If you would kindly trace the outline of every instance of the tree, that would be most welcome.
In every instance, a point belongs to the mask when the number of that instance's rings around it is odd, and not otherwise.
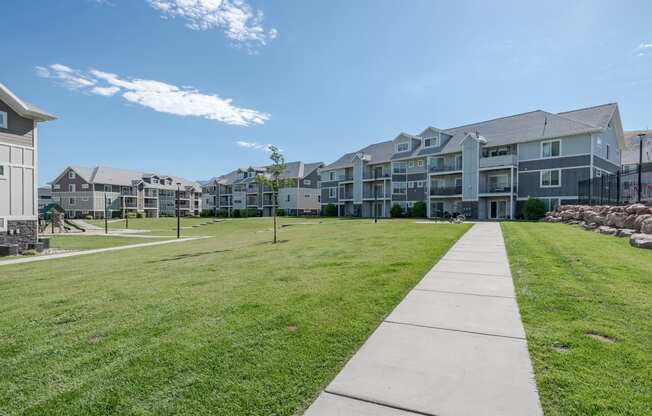
[[[395,204],[391,207],[390,212],[390,216],[393,218],[398,218],[402,216],[403,212],[403,211],[400,205],[396,204]]]
[[[526,203],[523,212],[524,218],[527,220],[538,220],[545,217],[546,211],[544,202],[542,200],[534,198],[529,198]]]
[[[264,175],[260,175],[256,176],[256,182],[264,187],[271,189],[272,193],[273,233],[273,244],[277,243],[277,218],[278,192],[281,188],[294,186],[295,182],[292,178],[281,178],[286,169],[284,158],[280,151],[276,146],[271,145],[267,148],[270,152],[270,159],[272,160],[273,164],[267,168],[267,173]]]
[[[426,212],[427,208],[425,203],[422,201],[418,201],[413,204],[413,206],[411,212],[412,216],[416,218],[425,218],[427,213]]]

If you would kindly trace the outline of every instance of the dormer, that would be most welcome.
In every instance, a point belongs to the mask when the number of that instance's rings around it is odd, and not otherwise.
[[[424,130],[418,135],[422,140],[422,144],[424,149],[437,148],[442,147],[449,140],[451,136],[444,132],[439,129],[433,127],[429,127]]]
[[[419,138],[406,133],[401,133],[393,140],[394,146],[394,154],[408,154],[418,146],[420,142]]]

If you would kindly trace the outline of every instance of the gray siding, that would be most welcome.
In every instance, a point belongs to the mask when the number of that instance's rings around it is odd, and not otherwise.
[[[578,196],[578,181],[589,178],[590,168],[585,167],[583,168],[573,168],[561,170],[561,186],[553,188],[540,188],[540,171],[528,172],[519,172],[518,179],[518,198],[537,197]]]
[[[69,185],[74,184],[76,188],[76,191],[88,190],[89,191],[93,190],[93,186],[92,186],[86,181],[77,174],[76,174],[74,179],[69,179],[68,175],[71,169],[66,169],[59,179],[52,184],[54,185],[59,185],[58,192],[68,192],[69,188]],[[88,185],[88,189],[82,189],[82,185]],[[102,185],[101,189],[96,189],[99,190],[104,191],[104,187]]]
[[[561,156],[572,156],[584,154],[589,154],[591,151],[591,136],[588,134],[581,134],[583,135],[570,136],[557,139],[561,141]],[[554,139],[548,139],[524,143],[520,143],[518,146],[519,150],[519,160],[541,159],[541,143],[545,141],[556,140]]]
[[[15,144],[24,146],[33,147],[33,136],[34,124],[33,120],[21,117],[6,104],[2,101],[0,101],[0,111],[7,112],[8,129],[0,128],[0,140],[6,141]]]
[[[621,156],[618,141],[615,132],[612,127],[607,129],[607,130],[599,134],[595,134],[593,138],[594,142],[593,153],[594,155],[610,162],[613,164],[620,165],[621,161]],[[609,146],[609,155],[607,155],[607,146]]]
[[[474,200],[478,198],[478,180],[479,158],[480,145],[475,139],[467,138],[463,144],[463,159],[462,163],[463,171],[463,200]]]
[[[534,160],[519,162],[519,171],[525,171],[547,169],[564,168],[582,166],[590,166],[590,155],[583,155],[581,156],[575,156],[552,158]]]
[[[593,160],[594,166],[612,173],[614,173],[618,170],[619,166],[610,161],[608,161],[596,155],[594,155]]]

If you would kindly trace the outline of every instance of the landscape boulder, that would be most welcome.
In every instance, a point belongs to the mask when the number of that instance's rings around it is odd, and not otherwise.
[[[606,226],[600,226],[596,231],[602,234],[611,235],[616,235],[617,231],[619,231],[615,228]]]
[[[619,228],[623,228],[625,219],[626,218],[626,214],[622,212],[612,212],[607,215],[607,226]]]
[[[634,247],[646,249],[652,249],[652,234],[633,234],[630,238],[630,245]]]
[[[638,231],[641,231],[643,223],[647,220],[651,218],[652,218],[652,215],[648,214],[638,216],[637,217],[634,223],[634,227],[631,227]]]
[[[629,214],[625,219],[623,224],[623,228],[632,229],[634,229],[637,216],[636,214]]]
[[[641,230],[640,228],[641,233],[648,234],[652,234],[652,216],[649,217],[651,218],[648,218],[642,221],[641,226]]]
[[[629,238],[630,237],[634,234],[636,233],[636,231],[632,229],[619,229],[616,234],[617,237],[625,238],[625,237]]]

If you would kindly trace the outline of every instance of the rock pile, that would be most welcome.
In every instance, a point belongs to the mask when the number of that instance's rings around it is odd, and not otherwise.
[[[652,249],[652,206],[641,204],[632,204],[625,206],[599,206],[577,205],[566,205],[560,206],[554,211],[547,213],[543,221],[564,223],[577,225],[586,230],[590,230],[604,234],[629,238],[630,243],[633,247]]]

